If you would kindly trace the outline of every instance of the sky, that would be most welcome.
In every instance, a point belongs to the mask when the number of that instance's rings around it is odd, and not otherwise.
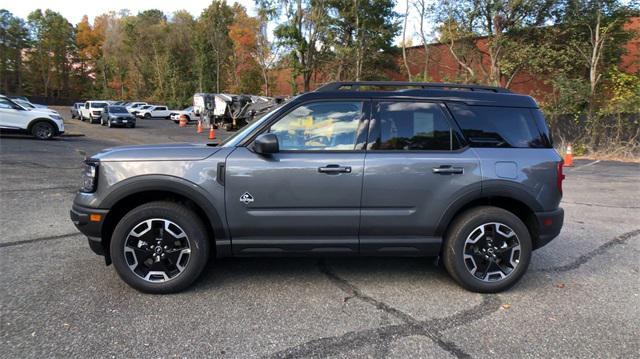
[[[119,0],[97,1],[55,0],[42,1],[32,0],[5,0],[0,7],[6,9],[15,15],[26,19],[29,13],[39,8],[43,10],[48,8],[58,12],[73,24],[79,23],[84,15],[88,15],[91,22],[95,16],[112,11],[118,11],[122,9],[127,9],[133,14],[149,9],[160,9],[166,14],[170,14],[178,10],[186,10],[195,16],[199,16],[204,9],[210,4],[212,0],[188,0],[184,1],[168,0]],[[227,0],[228,3],[238,2],[247,8],[250,15],[256,15],[255,0]],[[414,35],[417,31],[417,19],[410,16],[407,34],[408,39],[411,35],[416,45],[418,37]],[[400,14],[404,14],[406,1],[397,1],[395,10]],[[396,40],[396,44],[401,41],[401,33]]]

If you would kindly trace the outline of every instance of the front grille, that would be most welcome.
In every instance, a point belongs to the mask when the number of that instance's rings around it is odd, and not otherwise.
[[[99,111],[93,111],[92,114],[97,116],[101,115],[101,112]]]

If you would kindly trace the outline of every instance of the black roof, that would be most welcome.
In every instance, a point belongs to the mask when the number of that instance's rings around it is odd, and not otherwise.
[[[529,96],[514,93],[504,88],[470,84],[431,83],[409,82],[379,82],[365,81],[363,82],[334,82],[322,86],[315,91],[300,95],[297,100],[340,98],[405,99],[419,99],[456,102],[462,102],[469,105],[538,108],[535,100]]]

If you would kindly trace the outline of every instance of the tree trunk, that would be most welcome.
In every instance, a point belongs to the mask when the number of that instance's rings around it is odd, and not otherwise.
[[[268,72],[266,68],[264,66],[262,72],[263,73],[263,77],[265,89],[265,96],[269,97],[269,85]]]
[[[406,9],[404,19],[404,21],[402,39],[402,52],[405,69],[406,69],[409,81],[412,81],[412,76],[410,68],[407,60],[406,47],[406,32],[409,10],[409,0],[406,0]]]

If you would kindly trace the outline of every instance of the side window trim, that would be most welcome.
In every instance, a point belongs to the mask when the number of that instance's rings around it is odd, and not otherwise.
[[[369,133],[370,121],[372,114],[372,102],[370,98],[349,98],[345,99],[315,99],[302,102],[295,104],[275,116],[272,120],[265,124],[252,135],[249,141],[241,146],[251,149],[256,137],[269,131],[272,125],[276,123],[301,106],[317,103],[336,102],[345,102],[349,101],[356,102],[362,102],[362,114],[356,132],[356,142],[354,150],[282,150],[279,152],[286,153],[353,153],[364,152],[367,145],[367,134]]]
[[[455,152],[463,150],[467,147],[459,132],[459,128],[448,111],[443,101],[439,101],[419,99],[396,99],[391,98],[387,99],[377,99],[372,101],[372,109],[369,127],[369,132],[366,150],[370,152],[385,153],[413,152],[417,153],[432,152],[436,153],[451,152]],[[373,148],[381,143],[382,131],[379,120],[380,106],[383,103],[388,103],[390,102],[413,102],[428,103],[436,105],[449,127],[450,138],[448,150],[435,150],[431,149],[427,150],[390,150]],[[456,136],[460,145],[458,149],[454,149],[453,136]]]

